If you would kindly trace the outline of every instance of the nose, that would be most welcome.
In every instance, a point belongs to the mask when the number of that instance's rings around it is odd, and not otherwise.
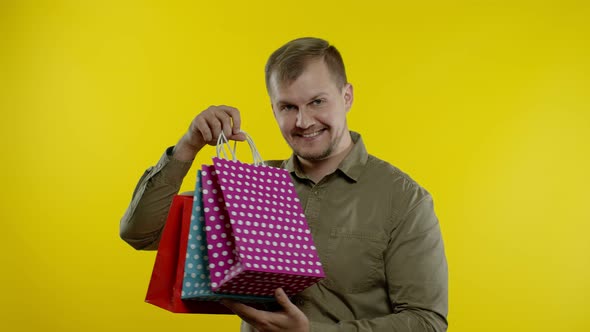
[[[314,125],[314,121],[313,117],[308,114],[308,111],[302,108],[298,109],[296,125],[298,128],[305,129],[309,128]]]

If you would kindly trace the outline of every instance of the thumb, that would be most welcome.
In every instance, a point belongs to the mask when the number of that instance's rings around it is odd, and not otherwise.
[[[282,288],[277,288],[275,291],[275,297],[278,303],[286,310],[290,310],[295,306],[290,300],[287,295]]]
[[[229,140],[241,141],[245,141],[246,139],[246,134],[245,134],[241,132],[234,134],[228,137]]]

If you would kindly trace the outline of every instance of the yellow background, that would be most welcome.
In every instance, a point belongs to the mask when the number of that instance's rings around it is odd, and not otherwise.
[[[168,145],[174,145],[196,113],[212,104],[230,104],[242,110],[244,126],[255,139],[264,158],[286,158],[289,152],[272,117],[264,87],[263,66],[269,54],[290,39],[310,35],[326,38],[341,50],[357,97],[349,117],[350,128],[362,133],[370,152],[402,168],[433,193],[443,232],[450,268],[450,331],[590,331],[590,175],[590,9],[588,1],[421,1],[288,1],[0,1],[0,88],[1,194],[0,331],[235,331],[239,320],[229,316],[175,315],[143,302],[155,252],[136,252],[118,238],[118,224],[143,169],[155,163]],[[192,169],[182,189],[189,191],[195,182]],[[196,164],[209,161],[214,149],[201,153]]]

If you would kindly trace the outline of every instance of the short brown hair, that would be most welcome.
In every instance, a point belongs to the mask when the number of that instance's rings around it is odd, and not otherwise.
[[[318,59],[323,59],[338,87],[341,88],[347,83],[346,73],[343,61],[339,51],[325,40],[319,38],[305,37],[293,40],[287,43],[272,53],[267,62],[265,68],[265,75],[267,91],[270,93],[270,85],[271,75],[276,74],[277,83],[290,83],[296,80],[303,72],[307,63],[311,60]]]

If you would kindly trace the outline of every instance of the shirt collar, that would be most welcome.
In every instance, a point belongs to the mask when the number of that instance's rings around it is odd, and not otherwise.
[[[342,160],[337,169],[344,175],[356,183],[368,159],[368,154],[360,134],[350,131],[351,138],[353,142],[354,146],[345,158]],[[307,177],[304,173],[296,156],[293,153],[290,158],[285,163],[285,169],[291,173],[302,179],[306,179]]]

